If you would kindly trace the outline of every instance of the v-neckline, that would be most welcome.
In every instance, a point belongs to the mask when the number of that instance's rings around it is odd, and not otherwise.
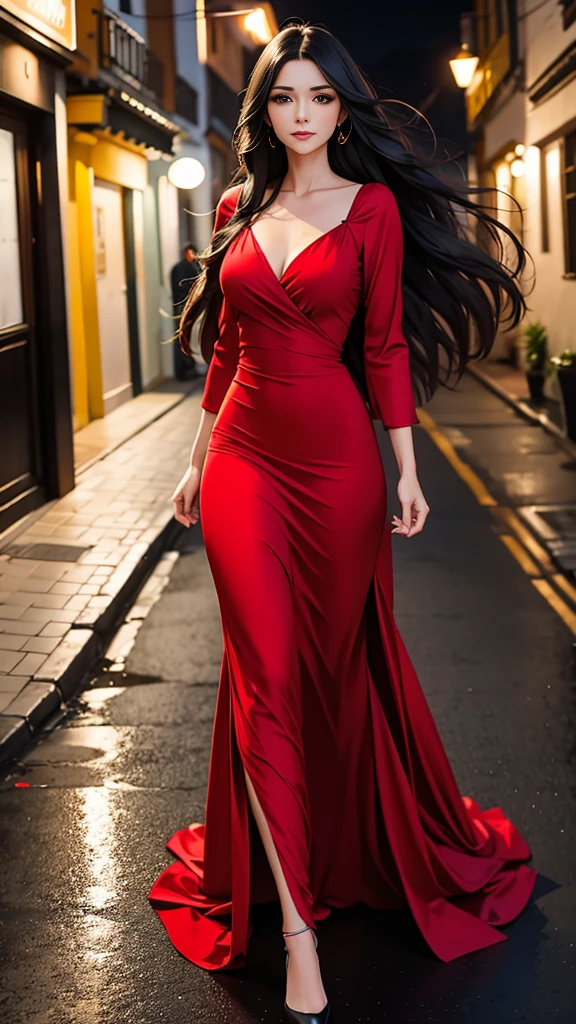
[[[315,238],[296,254],[284,269],[280,277],[277,277],[271,264],[256,236],[252,228],[252,224],[248,224],[247,228],[258,250],[270,273],[276,282],[281,285],[284,278],[293,265],[299,258],[316,244],[347,223],[351,216],[357,200],[366,183],[362,183],[356,193],[353,199],[345,218],[335,225]]]

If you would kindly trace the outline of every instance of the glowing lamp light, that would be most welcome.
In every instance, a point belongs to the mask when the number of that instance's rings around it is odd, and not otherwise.
[[[257,7],[244,17],[244,29],[251,35],[255,42],[264,45],[268,43],[272,38],[272,34],[264,8]]]
[[[479,57],[471,53],[468,44],[463,44],[461,49],[457,56],[449,61],[450,67],[457,85],[463,89],[467,89],[471,83],[479,63]]]
[[[172,185],[180,189],[193,189],[197,187],[204,181],[206,173],[205,168],[199,160],[191,157],[182,157],[173,161],[168,169],[167,173],[168,179]]]
[[[523,157],[526,151],[526,148],[524,144],[517,144],[514,151],[517,157]]]
[[[519,157],[515,158],[510,165],[510,171],[511,175],[515,178],[519,178],[523,176],[526,172],[526,165],[523,159]]]

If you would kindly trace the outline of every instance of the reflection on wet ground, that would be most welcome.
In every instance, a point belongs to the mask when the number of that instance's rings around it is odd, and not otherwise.
[[[221,645],[218,610],[205,555],[197,537],[174,566],[169,582],[128,649],[119,645],[115,661],[78,700],[67,721],[29,752],[22,764],[0,783],[2,875],[2,1017],[10,1024],[241,1024],[282,1021],[284,970],[277,906],[257,909],[247,968],[215,975],[195,968],[174,951],[146,898],[151,883],[171,859],[163,844],[176,829],[202,817]],[[576,891],[576,794],[574,784],[574,662],[571,636],[496,537],[488,511],[479,507],[426,436],[417,436],[424,488],[435,513],[418,544],[395,546],[396,613],[463,791],[486,805],[501,805],[529,840],[540,875],[533,903],[506,931],[511,941],[445,965],[430,955],[407,913],[375,913],[360,907],[334,914],[318,930],[326,986],[334,1006],[334,1023],[455,1024],[571,1024],[576,1017],[575,953]]]

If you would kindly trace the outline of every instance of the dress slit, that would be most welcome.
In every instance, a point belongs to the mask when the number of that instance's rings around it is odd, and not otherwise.
[[[505,940],[498,927],[511,921],[528,902],[537,873],[526,865],[530,848],[499,806],[482,811],[473,799],[461,795],[423,691],[394,620],[391,539],[381,454],[369,412],[341,356],[353,318],[361,312],[363,364],[372,413],[388,430],[418,425],[410,372],[410,350],[403,333],[402,276],[404,231],[395,198],[385,184],[367,183],[359,189],[343,230],[332,230],[302,252],[279,281],[262,259],[251,231],[240,231],[228,247],[219,272],[223,296],[216,340],[201,405],[216,415],[201,476],[200,503],[203,537],[222,615],[223,649],[212,744],[205,825],[193,824],[174,835],[167,845],[177,858],[154,883],[149,895],[175,946],[191,961],[210,970],[240,965],[247,950],[250,905],[278,898],[276,887],[249,805],[246,775],[250,778],[270,831],[287,884],[300,915],[310,926],[336,909],[363,903],[373,908],[409,909],[425,940],[439,958],[446,961]],[[219,204],[216,231],[231,217],[243,186],[228,189]]]
[[[238,738],[237,713],[239,701],[234,692],[234,671],[232,671],[231,700],[231,730],[234,734],[234,743],[243,769],[250,779],[263,815],[267,823],[285,881],[298,912],[308,925],[314,926],[311,897],[309,893],[308,860],[309,826],[307,814],[291,791],[291,787],[275,765],[262,756],[253,757],[250,748],[249,735],[241,743]],[[242,777],[242,802],[246,807],[249,823],[248,829],[242,833],[242,840],[247,837],[247,857],[249,861],[253,903],[265,902],[278,899],[277,889],[258,829],[251,810],[245,779]],[[300,855],[289,861],[286,854],[287,845],[292,850],[300,848]],[[270,794],[275,790],[274,803],[276,814],[271,813]],[[300,778],[300,785],[305,794],[305,780]],[[254,844],[258,846],[258,856],[255,856]],[[263,857],[266,861],[266,868],[263,872]],[[221,807],[216,812],[221,815]],[[302,848],[306,841],[306,849]]]

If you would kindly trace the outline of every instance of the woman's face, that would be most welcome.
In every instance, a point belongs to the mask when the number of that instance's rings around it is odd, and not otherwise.
[[[276,136],[289,149],[302,154],[309,153],[326,144],[333,134],[337,124],[344,120],[345,112],[334,89],[327,83],[322,73],[315,63],[308,59],[288,61],[280,70],[268,97],[265,119],[267,124],[271,125]],[[298,135],[299,131],[306,134]]]

